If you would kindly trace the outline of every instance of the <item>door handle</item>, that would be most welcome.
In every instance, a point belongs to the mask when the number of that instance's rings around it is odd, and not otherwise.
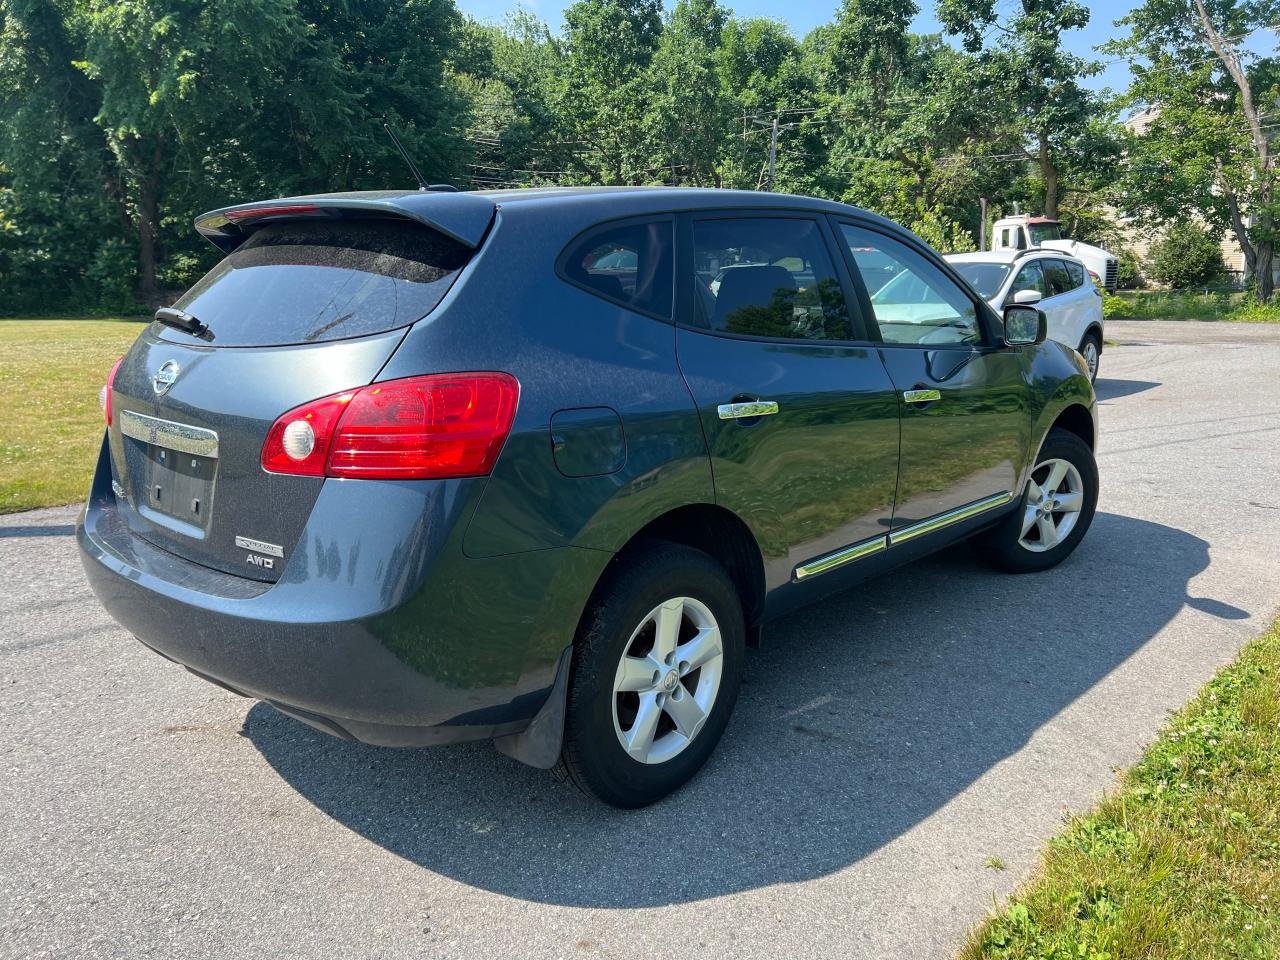
[[[903,392],[903,398],[905,403],[912,404],[920,404],[933,402],[941,399],[941,394],[939,390],[935,389],[912,389]]]
[[[718,416],[722,420],[752,418],[779,413],[779,405],[776,401],[755,400],[722,404],[717,407]]]

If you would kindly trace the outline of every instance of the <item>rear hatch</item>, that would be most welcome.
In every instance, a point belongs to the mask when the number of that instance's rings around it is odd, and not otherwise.
[[[390,357],[411,325],[437,306],[473,253],[470,246],[423,223],[361,211],[307,208],[299,220],[290,208],[249,227],[241,217],[236,237],[219,244],[233,251],[173,306],[203,325],[199,335],[156,322],[134,343],[113,381],[111,442],[114,489],[133,533],[166,550],[211,568],[274,583],[295,549],[325,550],[323,541],[301,545],[298,541],[325,479],[265,472],[261,465],[262,448],[272,424],[287,411],[311,400],[371,383]]]

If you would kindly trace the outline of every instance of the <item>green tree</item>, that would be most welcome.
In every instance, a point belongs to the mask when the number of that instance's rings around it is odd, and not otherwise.
[[[670,169],[670,182],[709,186],[723,186],[720,158],[724,143],[731,137],[735,100],[723,97],[716,55],[729,13],[714,0],[678,0],[671,17],[663,32],[651,66],[650,82],[652,91],[646,136],[655,148],[650,166]]]
[[[1071,159],[1083,155],[1095,129],[1089,122],[1099,109],[1094,96],[1082,86],[1079,79],[1097,72],[1099,66],[1065,50],[1062,34],[1088,25],[1089,9],[1077,0],[1020,0],[1012,13],[1002,19],[996,0],[939,0],[938,17],[948,32],[961,37],[965,50],[979,55],[970,78],[970,90],[981,89],[985,97],[996,98],[1006,105],[1021,142],[1020,148],[1039,170],[1045,216],[1057,219],[1064,169]],[[994,45],[984,49],[984,37],[995,28],[1001,34]]]
[[[1238,0],[1148,0],[1117,23],[1129,27],[1129,35],[1109,45],[1108,51],[1142,60],[1135,63],[1127,102],[1148,111],[1149,126],[1132,139],[1120,193],[1129,211],[1168,223],[1197,218],[1217,230],[1232,230],[1240,245],[1259,300],[1267,303],[1273,295],[1274,250],[1277,237],[1277,173],[1269,126],[1258,105],[1276,103],[1280,92],[1280,61],[1274,56],[1255,56],[1238,49],[1235,41],[1277,21],[1280,5],[1272,0],[1245,3]]]
[[[157,267],[162,208],[175,206],[171,192],[182,171],[202,162],[205,142],[196,132],[211,127],[215,115],[230,116],[253,106],[251,81],[285,53],[299,27],[289,22],[291,12],[283,0],[209,5],[146,2],[142,0],[88,0],[70,7],[69,19],[81,34],[83,53],[72,62],[91,81],[96,107],[94,119],[112,156],[121,217],[128,225],[138,253],[139,294],[148,303],[157,299]]]
[[[725,102],[736,104],[734,136],[723,145],[726,185],[758,190],[764,182],[773,119],[777,118],[780,128],[775,190],[830,195],[831,191],[822,178],[822,158],[825,154],[824,117],[814,114],[815,104],[821,101],[819,85],[803,48],[782,23],[764,18],[732,19],[723,30],[721,46],[717,54],[721,82],[720,95]]]
[[[647,169],[650,152],[646,134],[651,97],[649,66],[658,47],[662,26],[660,0],[579,0],[564,11],[566,55],[558,103],[568,130],[589,149],[576,156],[571,170],[593,183],[634,184],[646,182],[653,172]]]
[[[79,53],[79,29],[67,20],[65,6],[40,0],[0,0],[0,288],[6,292],[2,309],[46,311],[70,304],[94,304],[99,294],[84,277],[85,266],[94,264],[104,238],[121,229],[123,212],[119,202],[122,189],[100,128],[94,121],[98,103],[91,81],[71,65]],[[118,261],[120,250],[115,249],[111,258]]]
[[[468,20],[463,32],[463,57],[455,57],[456,83],[469,102],[466,135],[475,152],[470,184],[484,187],[556,182],[571,163],[581,144],[572,143],[573,135],[558,108],[565,56],[563,48],[544,23],[529,12],[518,8],[499,25],[483,25]]]
[[[994,196],[1013,180],[1008,163],[989,161],[989,155],[1007,151],[1008,126],[1000,99],[973,97],[972,76],[977,66],[974,56],[955,50],[936,36],[915,36],[908,29],[917,7],[909,0],[846,0],[832,25],[818,29],[806,41],[822,88],[830,94],[832,115],[841,121],[832,127],[827,167],[834,194],[846,201],[878,211],[909,226],[943,248],[962,249],[972,245],[977,226],[979,196]]]
[[[7,173],[6,218],[18,224],[28,257],[51,220],[82,231],[83,240],[68,239],[66,250],[94,246],[79,263],[94,263],[100,251],[117,268],[120,239],[136,252],[137,293],[146,302],[158,301],[162,276],[184,284],[209,256],[190,228],[191,218],[203,209],[232,201],[320,189],[382,186],[405,178],[402,163],[381,132],[383,115],[398,125],[429,177],[453,176],[467,151],[452,131],[461,102],[444,83],[444,56],[459,20],[451,0],[368,0],[357,7],[314,0],[57,0],[0,0],[0,165]],[[76,211],[61,210],[52,193],[74,190]],[[41,154],[32,148],[42,141],[50,148]]]
[[[427,178],[483,187],[567,183],[679,183],[759,189],[764,184],[772,130],[777,129],[775,189],[844,199],[900,220],[940,247],[964,248],[977,233],[979,196],[999,207],[1040,198],[1080,236],[1100,230],[1100,205],[1113,177],[1115,113],[1078,85],[1090,65],[1061,51],[1061,37],[1088,19],[1076,0],[1023,0],[1012,16],[997,15],[994,0],[942,0],[939,14],[969,50],[910,32],[918,0],[843,0],[834,18],[799,41],[779,21],[732,17],[718,0],[679,0],[664,19],[661,0],[579,0],[566,10],[562,36],[519,8],[499,25],[462,18],[450,0],[15,0],[0,0],[0,273],[9,309],[79,303],[118,304],[130,288],[150,302],[189,282],[215,255],[190,229],[192,216],[228,202],[300,193],[407,185],[407,171],[380,128],[384,117],[399,130]],[[1255,244],[1265,234],[1247,166],[1223,162]],[[994,25],[1003,35],[988,49],[983,39]]]

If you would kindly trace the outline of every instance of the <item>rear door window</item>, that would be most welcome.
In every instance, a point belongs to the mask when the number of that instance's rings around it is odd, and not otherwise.
[[[1071,285],[1073,289],[1084,286],[1085,282],[1085,276],[1083,267],[1080,263],[1072,262],[1065,262],[1071,278]]]
[[[436,307],[469,259],[471,250],[431,229],[406,219],[350,220],[326,219],[266,224],[185,293],[174,305],[209,326],[213,346],[267,346],[329,341],[374,334],[412,324]],[[190,342],[188,335],[157,323],[152,326],[157,336],[177,342]]]
[[[1046,296],[1051,298],[1067,292],[1073,288],[1072,282],[1065,263],[1056,259],[1046,259],[1042,261],[1047,289]]]
[[[706,328],[730,334],[785,339],[826,340],[850,340],[855,338],[842,285],[835,272],[833,261],[817,221],[786,218],[734,218],[695,221],[693,228],[694,281],[698,323]]]
[[[632,309],[666,319],[671,317],[673,293],[673,223],[669,220],[646,223],[615,224],[600,228],[575,241],[561,258],[561,271],[566,279],[594,294]]]

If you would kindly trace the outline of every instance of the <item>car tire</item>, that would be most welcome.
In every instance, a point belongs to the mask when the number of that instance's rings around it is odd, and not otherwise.
[[[1091,382],[1096,382],[1100,365],[1100,357],[1102,349],[1102,341],[1096,330],[1090,330],[1081,341],[1078,351],[1084,359],[1089,372]]]
[[[995,526],[970,540],[979,555],[994,568],[1011,573],[1025,573],[1046,570],[1062,562],[1073,552],[1085,535],[1095,514],[1098,494],[1098,473],[1092,449],[1075,434],[1056,428],[1050,431],[1043,444],[1019,502],[1019,508]]]
[[[740,599],[726,570],[708,554],[682,545],[654,542],[620,557],[592,596],[576,636],[567,698],[562,753],[554,772],[604,803],[621,808],[638,808],[655,802],[691,780],[713,752],[733,710],[740,685],[745,645],[745,630]]]

